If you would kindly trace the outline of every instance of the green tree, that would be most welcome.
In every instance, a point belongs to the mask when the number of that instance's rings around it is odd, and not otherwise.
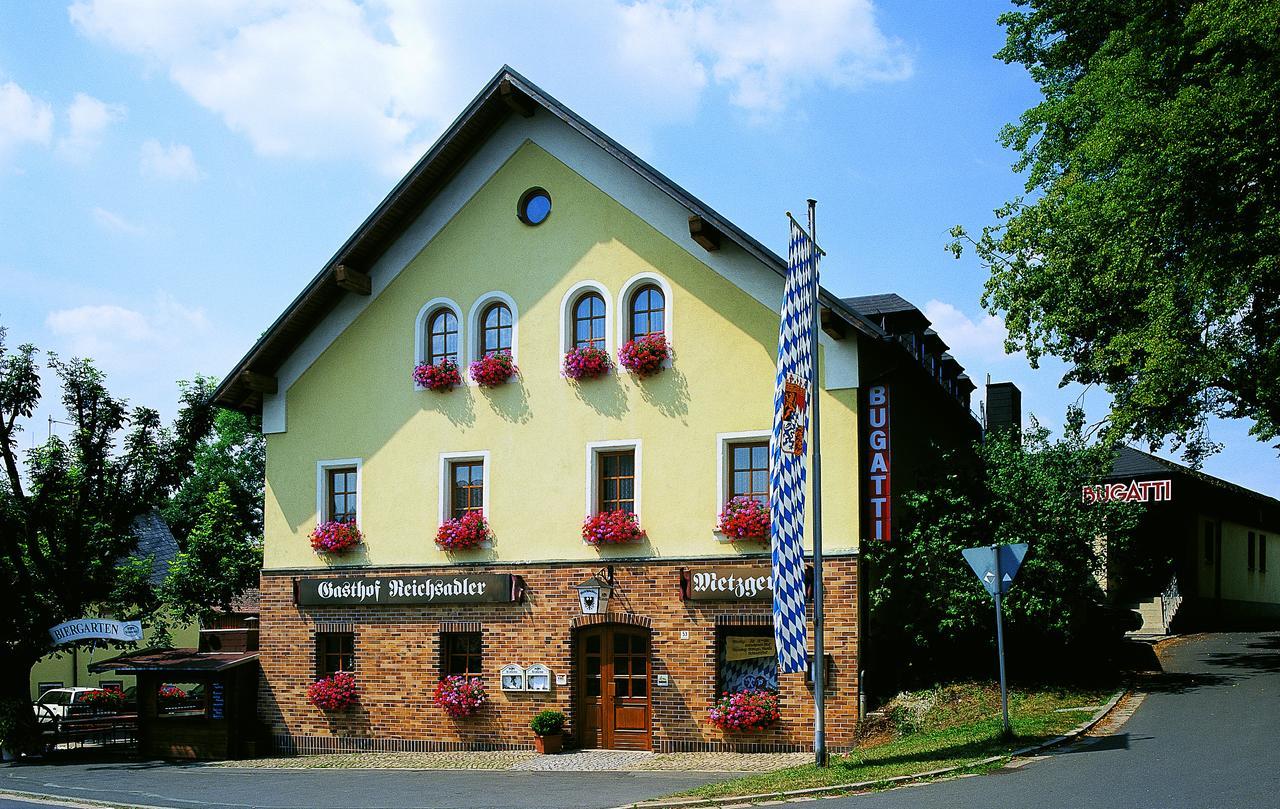
[[[234,410],[218,409],[215,414],[213,430],[197,449],[191,473],[180,485],[162,510],[163,515],[180,544],[184,543],[208,507],[210,497],[223,485],[231,507],[230,519],[240,532],[239,539],[260,540],[263,532],[262,513],[264,496],[265,442],[256,419]],[[201,380],[211,385],[211,380]]]
[[[191,469],[195,450],[211,426],[211,386],[206,380],[181,385],[180,412],[172,427],[164,427],[154,409],[128,406],[107,391],[104,375],[88,360],[63,361],[50,354],[47,365],[56,374],[71,431],[66,441],[56,435],[23,455],[17,445],[22,420],[29,418],[41,400],[42,383],[36,348],[28,344],[10,352],[0,327],[0,456],[5,470],[0,479],[0,671],[0,704],[11,707],[27,703],[31,665],[54,649],[48,629],[61,622],[101,610],[127,619],[153,616],[159,597],[142,570],[150,566],[137,559],[136,519],[162,504]],[[28,708],[4,721],[20,725],[11,735],[29,732],[32,714]]]
[[[1005,316],[1009,351],[1024,350],[1034,365],[1043,354],[1059,356],[1071,366],[1064,380],[1104,386],[1112,395],[1109,434],[1159,444],[1169,438],[1193,464],[1216,449],[1204,429],[1209,416],[1250,418],[1252,433],[1265,442],[1280,437],[1280,24],[1280,0],[1014,0],[1023,9],[1000,16],[1008,40],[996,58],[1026,66],[1044,98],[1001,132],[1002,143],[1020,154],[1013,168],[1026,176],[1026,195],[1006,203],[976,240],[957,225],[949,248],[958,255],[968,243],[991,271],[982,300],[990,312]]]
[[[1095,575],[1101,572],[1103,537],[1109,553],[1125,551],[1139,515],[1135,503],[1083,503],[1082,487],[1096,482],[1110,469],[1111,449],[1085,439],[1082,412],[1072,409],[1063,436],[1053,441],[1048,430],[1035,423],[1018,439],[1009,431],[996,432],[968,458],[949,458],[936,478],[904,496],[900,534],[891,543],[873,543],[866,551],[872,581],[870,589],[871,665],[878,676],[903,685],[928,684],[941,678],[989,672],[995,659],[984,651],[994,644],[994,612],[991,599],[961,556],[961,549],[983,545],[1027,543],[1030,549],[1005,603],[1006,628],[1021,674],[1040,673],[1117,639],[1121,628],[1102,608],[1105,597]]]
[[[243,511],[232,499],[230,485],[222,481],[208,496],[194,528],[186,538],[185,546],[172,563],[162,589],[162,596],[166,605],[179,619],[190,620],[199,618],[212,607],[226,607],[246,589],[257,586],[262,562],[262,547],[258,537],[246,530]]]

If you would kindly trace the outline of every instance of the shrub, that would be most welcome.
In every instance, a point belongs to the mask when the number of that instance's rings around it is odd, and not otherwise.
[[[358,694],[354,673],[340,671],[330,676],[319,679],[308,686],[307,696],[309,701],[318,708],[327,711],[335,711],[347,708],[356,702]]]
[[[562,733],[567,720],[566,716],[562,711],[544,710],[534,716],[530,722],[530,726],[536,736],[550,736]]]
[[[435,688],[433,699],[434,703],[445,711],[452,718],[463,718],[473,715],[487,702],[487,695],[482,681],[478,678],[470,678],[460,675],[451,675],[440,681]]]
[[[495,352],[473,362],[469,365],[469,372],[473,381],[484,387],[495,387],[508,381],[518,370],[509,352]]]
[[[310,535],[311,544],[314,550],[321,553],[343,553],[363,541],[362,533],[354,522],[325,521],[317,526]]]
[[[436,541],[439,546],[447,550],[464,550],[478,547],[490,537],[490,530],[486,520],[482,513],[477,511],[471,511],[458,518],[449,519],[442,522],[438,530]]]
[[[456,362],[450,359],[445,359],[436,364],[421,364],[415,367],[413,374],[415,382],[424,388],[436,391],[446,391],[462,383],[462,378]]]
[[[739,496],[733,498],[726,504],[719,517],[718,530],[727,537],[734,539],[768,540],[770,536],[770,517],[768,505],[750,497]]]
[[[566,353],[563,360],[562,371],[565,377],[575,380],[589,379],[601,376],[608,372],[612,364],[609,353],[603,349],[592,346],[582,347],[575,346]]]
[[[582,536],[587,543],[593,545],[618,544],[638,541],[645,536],[634,513],[619,510],[599,513],[586,518],[582,528]]]
[[[762,690],[750,690],[732,693],[718,700],[709,712],[709,720],[715,726],[727,731],[757,731],[766,729],[780,719],[779,701],[776,693]]]
[[[624,368],[641,377],[652,375],[660,371],[663,362],[671,358],[671,349],[664,335],[649,335],[625,342],[619,350],[619,362]]]

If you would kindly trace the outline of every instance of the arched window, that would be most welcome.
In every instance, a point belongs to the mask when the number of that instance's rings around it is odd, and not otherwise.
[[[629,339],[635,339],[647,336],[664,334],[665,324],[665,300],[662,290],[655,284],[645,284],[632,295],[629,308],[630,312]]]
[[[599,293],[589,292],[578,298],[573,311],[573,324],[574,346],[580,348],[592,347],[602,349],[606,348],[606,316],[605,301]]]
[[[440,308],[428,318],[426,363],[436,365],[446,359],[458,362],[458,318],[449,308]]]
[[[490,305],[483,312],[481,319],[481,339],[480,346],[482,356],[488,356],[500,352],[510,353],[512,349],[513,321],[510,308],[504,303],[498,302]]]

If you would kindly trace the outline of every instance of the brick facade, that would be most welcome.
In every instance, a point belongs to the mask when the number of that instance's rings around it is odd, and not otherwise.
[[[650,685],[654,750],[798,751],[812,749],[813,700],[802,675],[780,675],[781,722],[767,732],[726,734],[705,719],[715,697],[717,634],[729,626],[770,625],[770,603],[681,601],[679,586],[680,569],[748,561],[738,557],[716,560],[628,562],[614,565],[615,587],[608,617],[582,616],[575,586],[600,570],[601,564],[531,564],[527,566],[454,565],[447,568],[367,569],[262,574],[261,655],[263,681],[258,708],[278,747],[284,751],[496,749],[533,747],[528,720],[543,708],[561,709],[570,717],[565,740],[572,744],[576,711],[575,628],[604,619],[648,627],[651,631]],[[528,585],[521,603],[299,608],[294,602],[294,579],[330,575],[419,575],[483,572],[517,573]],[[856,556],[825,559],[826,649],[828,656],[827,739],[832,750],[852,747],[858,715],[858,589]],[[452,720],[432,703],[432,689],[441,676],[440,632],[477,629],[483,634],[483,666],[490,702],[474,717]],[[307,703],[305,687],[315,679],[315,632],[354,631],[359,705],[330,715]],[[501,692],[498,671],[507,663],[548,665],[554,675],[568,675],[567,685],[554,685],[551,693]],[[658,676],[668,675],[669,685],[657,686]]]

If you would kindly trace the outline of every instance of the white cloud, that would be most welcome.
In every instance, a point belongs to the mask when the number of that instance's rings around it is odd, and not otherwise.
[[[135,236],[141,235],[146,232],[145,228],[128,220],[117,214],[100,207],[94,207],[91,212],[93,219],[101,226],[108,230]]]
[[[106,103],[84,93],[77,93],[66,111],[68,129],[66,134],[59,138],[55,151],[59,158],[75,163],[85,163],[100,145],[102,134],[108,126],[124,119],[126,110],[122,105]]]
[[[940,336],[950,347],[950,353],[965,365],[980,361],[986,363],[994,363],[1008,358],[1004,351],[1003,343],[1007,332],[1002,319],[986,313],[976,320],[971,319],[963,312],[951,304],[934,299],[925,304],[924,313]]]
[[[47,145],[50,141],[53,122],[52,107],[46,102],[30,95],[16,83],[9,81],[0,85],[0,159],[13,148],[24,143]]]
[[[203,175],[195,161],[191,148],[184,144],[171,143],[167,146],[162,145],[158,140],[150,139],[141,144],[140,171],[145,176],[157,179],[194,181],[200,179]]]
[[[61,350],[75,356],[92,358],[108,368],[126,369],[138,367],[154,360],[158,356],[183,353],[184,348],[205,341],[211,328],[203,309],[186,307],[166,293],[158,293],[146,309],[134,309],[112,304],[83,306],[50,312],[46,319],[46,325],[56,338]]]
[[[650,126],[691,116],[710,86],[724,87],[732,103],[757,116],[776,115],[811,87],[855,88],[866,83],[909,77],[912,59],[903,44],[880,31],[871,0],[812,0],[801,8],[782,0],[769,3],[613,2],[566,0],[554,5],[449,3],[441,0],[262,0],[194,0],[185,3],[77,0],[69,10],[73,23],[85,35],[141,57],[165,73],[197,103],[218,115],[229,128],[244,135],[259,154],[305,158],[360,157],[391,173],[402,171],[455,115],[482,80],[504,61],[532,66],[534,80],[550,81],[625,121],[642,107]]]

